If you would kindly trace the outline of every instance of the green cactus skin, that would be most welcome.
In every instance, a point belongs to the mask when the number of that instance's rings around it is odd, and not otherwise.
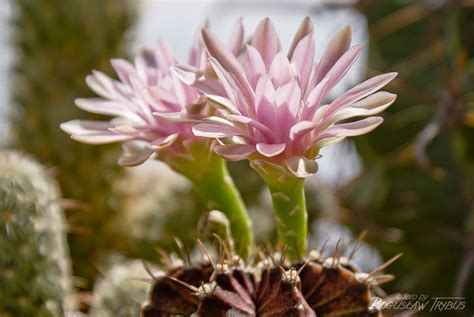
[[[74,298],[72,288],[71,266],[66,238],[66,221],[59,204],[59,191],[56,183],[42,166],[30,159],[16,152],[10,151],[0,152],[0,300],[0,316],[29,317],[37,317],[62,316],[74,308]]]
[[[137,260],[122,260],[113,264],[96,283],[94,289],[94,297],[91,310],[89,314],[90,317],[132,317],[140,315],[141,305],[146,299],[151,285],[145,281],[147,279],[151,280],[150,275],[146,272],[143,261]]]

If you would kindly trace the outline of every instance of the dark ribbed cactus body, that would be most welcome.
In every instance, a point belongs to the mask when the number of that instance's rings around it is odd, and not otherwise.
[[[143,317],[158,317],[180,315],[204,317],[219,316],[247,316],[264,317],[293,316],[297,317],[330,316],[368,316],[381,316],[381,312],[370,310],[374,286],[392,277],[388,275],[380,275],[380,269],[369,274],[361,272],[345,258],[321,258],[317,252],[312,252],[307,259],[295,263],[277,262],[271,257],[265,257],[250,264],[237,259],[214,264],[198,265],[192,268],[181,265],[172,269],[165,275],[157,279],[152,289],[148,303],[143,308]]]

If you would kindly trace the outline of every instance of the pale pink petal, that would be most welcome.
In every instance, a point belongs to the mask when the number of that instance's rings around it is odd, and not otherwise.
[[[255,31],[252,37],[251,45],[257,49],[260,53],[266,66],[267,71],[269,70],[273,59],[279,50],[280,46],[279,39],[276,32],[275,28],[273,24],[269,18],[266,18],[260,22]]]
[[[289,61],[284,53],[280,50],[275,56],[271,64],[270,70],[269,72],[272,78],[272,80],[276,86],[281,86],[287,83],[296,76],[296,71],[292,67]]]
[[[75,102],[78,108],[93,113],[106,115],[117,116],[140,122],[141,118],[135,113],[131,110],[124,107],[123,103],[104,99],[96,98],[90,98],[88,99],[76,99]]]
[[[330,78],[326,77],[312,89],[308,96],[306,100],[306,106],[301,117],[305,120],[312,120],[319,108],[322,101],[325,96],[325,92],[328,91],[329,79]]]
[[[275,93],[276,93],[272,83],[269,75],[267,74],[261,77],[257,83],[256,92],[257,119],[257,120],[265,125],[271,129],[275,128],[276,121],[275,112],[276,108],[274,104]]]
[[[161,70],[166,71],[170,68],[169,67],[173,65],[175,61],[171,50],[168,46],[163,40],[159,39],[158,42],[157,49],[155,50],[156,54],[156,61],[158,64],[158,66]]]
[[[306,36],[313,33],[313,25],[311,20],[309,17],[305,17],[299,27],[293,39],[289,49],[288,51],[288,55],[287,55],[289,60],[292,60],[294,51],[299,42]]]
[[[153,115],[167,121],[177,123],[200,123],[204,120],[205,116],[201,114],[192,114],[181,112],[154,112]]]
[[[254,101],[254,96],[252,88],[246,78],[243,70],[241,66],[237,60],[232,53],[227,50],[222,44],[216,36],[209,30],[203,29],[202,32],[203,40],[207,50],[210,56],[215,58],[223,67],[227,71],[234,77],[236,82],[239,86],[244,96],[249,103]]]
[[[101,144],[117,142],[127,140],[132,137],[125,135],[118,135],[108,129],[115,127],[114,125],[108,122],[99,121],[79,120],[73,120],[61,124],[60,127],[62,130],[71,135],[71,138],[78,141],[91,144]]]
[[[332,38],[329,43],[325,51],[322,56],[320,63],[319,61],[318,69],[316,74],[316,78],[318,82],[328,73],[333,66],[342,56],[345,52],[349,49],[351,41],[351,35],[352,31],[350,26],[348,25],[339,30]]]
[[[225,92],[222,87],[218,81],[206,76],[200,71],[192,66],[180,65],[175,65],[171,68],[181,81],[187,85],[195,87],[198,90],[203,93],[217,95],[225,95]]]
[[[121,134],[134,136],[149,130],[149,128],[133,127],[135,126],[129,125],[118,125],[114,127],[109,129],[111,131],[117,134]]]
[[[345,52],[342,57],[338,60],[327,74],[326,76],[329,78],[328,91],[324,92],[326,93],[339,83],[341,79],[345,76],[348,71],[355,62],[363,48],[363,45],[355,45]]]
[[[230,99],[216,95],[207,94],[206,96],[208,100],[210,105],[217,109],[223,110],[224,112],[237,113],[238,113],[238,110]]]
[[[219,155],[230,161],[237,161],[242,160],[247,158],[256,151],[255,145],[239,144],[230,144],[226,145],[219,145],[214,147],[214,151]]]
[[[300,121],[291,127],[290,132],[290,139],[294,141],[295,140],[299,137],[300,137],[312,131],[317,127],[317,123],[310,121]]]
[[[254,89],[256,86],[257,82],[261,75],[265,73],[265,65],[261,56],[259,52],[255,48],[250,45],[247,45],[245,55],[245,65],[244,63],[246,73],[250,83]]]
[[[356,136],[365,134],[373,130],[383,122],[383,118],[379,117],[370,117],[364,119],[348,123],[344,123],[335,125],[325,130],[317,136],[317,140],[335,136],[342,137]]]
[[[267,141],[271,141],[274,139],[272,135],[272,132],[268,127],[261,123],[249,117],[244,116],[235,114],[224,114],[225,117],[230,120],[234,122],[240,123],[253,127],[259,131],[267,140]]]
[[[201,123],[196,125],[192,128],[194,135],[202,137],[215,138],[220,138],[243,135],[243,131],[235,127],[227,125],[221,124]]]
[[[330,108],[325,115],[326,119],[333,114],[342,107],[355,102],[375,92],[380,89],[384,86],[394,78],[396,77],[397,73],[388,73],[373,77],[354,87],[337,98],[330,104]]]
[[[88,134],[84,135],[76,134],[71,135],[71,139],[75,140],[79,142],[90,144],[105,144],[117,142],[120,142],[132,139],[132,137],[131,136],[123,135],[100,133],[99,132],[95,134]]]
[[[81,120],[70,120],[72,121],[65,122],[60,124],[60,128],[65,132],[69,134],[84,134],[102,132],[111,134],[110,133],[109,129],[114,127],[115,125],[109,122],[103,121]]]
[[[261,154],[264,156],[268,157],[272,157],[276,156],[280,154],[284,151],[286,147],[286,143],[276,144],[272,144],[258,143],[256,146],[256,150]]]
[[[238,55],[242,49],[243,44],[244,30],[242,20],[242,18],[239,18],[235,23],[232,32],[228,46],[230,51],[231,51],[234,56],[238,56]]]
[[[298,112],[300,106],[301,100],[301,91],[298,84],[295,79],[291,79],[289,83],[281,87],[276,90],[275,101],[277,106],[282,106],[282,105],[286,106],[290,113],[295,117]]]
[[[314,36],[312,34],[308,34],[298,43],[291,58],[291,62],[297,64],[300,76],[299,81],[300,87],[305,90],[312,68],[314,56],[315,44]]]
[[[314,159],[309,159],[305,157],[292,157],[286,160],[286,162],[287,168],[297,177],[301,178],[305,178],[315,174],[316,173],[318,169],[318,165]]]
[[[333,137],[328,137],[320,139],[314,146],[315,148],[320,149],[331,144],[334,144],[342,141],[346,138],[341,136],[340,136],[337,136]]]
[[[124,143],[123,147],[124,153],[120,158],[118,162],[120,165],[128,167],[136,166],[141,164],[152,157],[155,153],[155,151],[149,144],[145,142],[135,141]]]
[[[177,139],[179,135],[180,134],[176,133],[167,136],[154,139],[151,143],[152,146],[155,146],[161,148],[171,145]]]
[[[96,93],[104,98],[113,99],[114,95],[112,92],[114,88],[112,81],[108,76],[102,73],[97,71],[93,71],[93,74],[86,77],[86,84]]]
[[[378,92],[348,106],[342,108],[329,118],[327,125],[330,125],[339,121],[346,120],[350,118],[364,116],[371,116],[380,113],[389,107],[396,99],[396,95],[386,92]]]
[[[123,83],[129,83],[129,76],[136,73],[135,69],[133,65],[127,61],[123,59],[113,59],[112,58],[111,63],[113,67],[120,79]]]
[[[134,64],[136,69],[137,77],[141,79],[142,81],[147,82],[149,77],[150,70],[158,68],[155,51],[146,48],[142,48],[136,56],[135,55]]]
[[[237,83],[234,78],[230,73],[226,71],[218,61],[212,57],[210,57],[209,62],[214,70],[214,71],[219,79],[221,84],[225,91],[227,96],[241,113],[246,115],[254,113],[254,109],[250,105],[243,95],[242,91]]]

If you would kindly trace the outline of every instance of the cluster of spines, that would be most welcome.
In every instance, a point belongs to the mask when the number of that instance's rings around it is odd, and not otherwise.
[[[314,316],[381,316],[381,312],[370,308],[374,290],[379,285],[392,279],[392,275],[381,274],[383,270],[399,257],[395,257],[370,273],[360,272],[350,261],[357,248],[347,258],[342,256],[344,252],[336,249],[332,257],[321,257],[321,250],[312,252],[304,259],[291,263],[285,259],[284,253],[257,252],[250,260],[245,261],[238,257],[220,252],[219,262],[215,260],[203,246],[203,253],[207,256],[207,261],[186,266],[183,261],[172,262],[172,268],[165,274],[159,277],[153,276],[154,282],[149,299],[143,310],[143,317],[153,317],[174,315],[213,316],[264,316],[268,317],[287,316],[309,317]]]

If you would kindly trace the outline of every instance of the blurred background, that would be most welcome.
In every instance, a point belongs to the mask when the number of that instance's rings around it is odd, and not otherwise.
[[[189,248],[195,239],[199,212],[204,208],[188,182],[158,162],[149,162],[140,167],[124,169],[117,164],[121,146],[92,146],[74,142],[58,128],[61,122],[77,118],[99,118],[74,107],[74,98],[92,96],[83,79],[94,69],[112,74],[109,60],[114,57],[131,58],[140,47],[155,45],[159,37],[167,41],[178,59],[184,62],[196,33],[207,17],[212,29],[226,40],[235,20],[243,16],[246,36],[250,35],[262,17],[271,17],[281,37],[283,49],[287,47],[302,18],[310,15],[315,26],[317,53],[319,57],[333,32],[347,24],[353,25],[353,44],[366,43],[365,52],[333,92],[333,96],[378,73],[396,71],[400,75],[385,89],[398,95],[398,99],[384,114],[385,123],[371,134],[325,148],[319,161],[320,171],[307,182],[307,198],[310,211],[311,245],[316,248],[326,239],[334,247],[339,239],[350,241],[366,230],[365,242],[355,258],[359,266],[368,272],[399,252],[404,255],[387,270],[397,278],[383,287],[386,292],[466,297],[466,310],[439,313],[444,316],[473,316],[474,305],[474,0],[255,1],[67,0],[0,0],[0,150],[17,149],[43,166],[58,188],[58,204],[65,218],[64,238],[69,248],[64,254],[72,266],[74,292],[78,294],[75,305],[92,316],[128,316],[124,305],[137,306],[146,297],[145,284],[132,279],[146,275],[139,259],[156,265],[161,262],[156,247],[173,251],[178,236]],[[259,178],[244,162],[230,164],[231,171],[250,209],[260,242],[275,239],[270,200]],[[424,311],[419,316],[431,316],[437,313]],[[2,245],[8,243],[0,239],[0,252],[6,252]]]

